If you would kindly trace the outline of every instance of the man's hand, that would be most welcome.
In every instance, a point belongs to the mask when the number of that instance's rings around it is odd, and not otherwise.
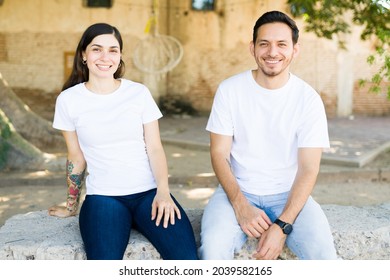
[[[237,220],[241,228],[248,237],[259,238],[269,227],[272,223],[271,221],[264,211],[246,202],[245,205],[240,206],[239,209],[235,209]]]
[[[253,257],[259,260],[276,260],[282,251],[287,237],[279,226],[274,223],[271,227],[262,234],[258,243],[257,250]]]

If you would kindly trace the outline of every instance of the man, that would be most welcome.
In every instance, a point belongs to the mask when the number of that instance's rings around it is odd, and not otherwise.
[[[206,206],[202,220],[200,255],[202,259],[234,259],[234,253],[240,250],[248,237],[258,238],[258,246],[252,257],[258,259],[277,259],[285,243],[301,259],[337,259],[332,236],[327,219],[319,204],[310,196],[317,178],[323,148],[329,147],[326,115],[322,101],[317,92],[305,82],[289,72],[291,62],[298,55],[299,49],[298,39],[299,31],[294,21],[286,15],[278,11],[264,13],[256,22],[253,32],[253,40],[250,44],[250,51],[258,66],[256,70],[250,70],[234,76],[222,82],[217,91],[206,129],[210,132],[212,165],[220,184]]]

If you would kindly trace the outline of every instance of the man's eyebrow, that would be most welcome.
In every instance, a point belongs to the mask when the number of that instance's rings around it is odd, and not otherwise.
[[[271,40],[265,39],[258,39],[259,42],[268,42]],[[275,41],[279,42],[287,42],[290,40],[285,39],[282,39],[278,40]]]

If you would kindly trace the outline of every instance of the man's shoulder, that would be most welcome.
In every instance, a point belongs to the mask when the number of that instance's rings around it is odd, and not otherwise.
[[[310,83],[299,77],[290,73],[291,75],[291,80],[293,89],[294,89],[301,94],[311,96],[319,96],[319,94],[317,91]]]
[[[227,85],[236,84],[242,82],[246,80],[249,74],[250,71],[251,73],[251,70],[247,70],[233,75],[227,78],[221,82],[221,85]]]

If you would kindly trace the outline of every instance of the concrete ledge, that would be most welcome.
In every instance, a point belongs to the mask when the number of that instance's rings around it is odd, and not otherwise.
[[[320,163],[339,166],[362,167],[372,161],[378,156],[382,153],[384,153],[390,149],[390,141],[386,142],[375,148],[371,148],[369,149],[361,155],[351,155],[347,156],[339,155],[339,156],[331,154],[324,152]]]
[[[47,211],[38,211],[25,214],[16,215],[7,220],[5,224],[0,230],[0,260],[79,260],[86,258],[78,226],[78,217],[64,219],[48,216]],[[350,260],[386,260],[390,259],[390,203],[363,207],[328,205],[322,206],[330,222],[339,258]],[[124,259],[148,260],[160,258],[159,254],[151,244],[138,232],[133,231],[131,235]],[[196,238],[199,245],[200,222],[203,211],[202,209],[187,209],[187,213],[193,226]],[[234,259],[250,259],[256,245],[256,240],[250,239]],[[295,259],[294,255],[285,247],[280,259]]]

